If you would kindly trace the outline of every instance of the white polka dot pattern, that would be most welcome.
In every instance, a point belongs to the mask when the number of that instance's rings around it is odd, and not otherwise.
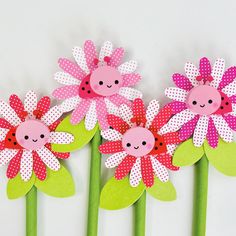
[[[50,136],[48,143],[59,144],[69,144],[73,142],[74,140],[74,136],[71,134],[64,132],[52,132],[51,131]]]
[[[222,93],[223,92],[228,96],[230,96],[228,97],[232,96],[236,94],[236,78],[234,81],[229,84],[224,88],[222,89]]]
[[[193,138],[193,142],[196,147],[199,147],[203,145],[201,144],[203,144],[206,137],[207,132],[208,128],[209,117],[205,116],[201,116],[198,121],[196,127],[194,131]]]
[[[26,94],[24,102],[24,107],[27,112],[30,112],[28,113],[32,116],[33,115],[33,111],[36,110],[37,106],[37,95],[34,93],[36,92],[30,91]]]
[[[226,142],[232,142],[233,140],[233,133],[229,126],[225,120],[222,116],[212,115],[211,117],[213,120],[213,122],[221,138]]]
[[[111,141],[115,141],[123,139],[122,138],[122,134],[117,131],[113,129],[109,129],[105,130],[102,130],[101,133],[102,137],[107,140]]]
[[[159,110],[159,102],[156,100],[151,100],[149,104],[146,111],[146,116],[147,122],[146,121],[146,126],[148,129],[151,124],[156,115],[158,114]]]
[[[120,95],[128,99],[129,100],[134,100],[136,98],[142,98],[142,93],[139,91],[135,89],[127,87],[122,87],[121,89],[120,87],[119,94]]]
[[[210,84],[212,87],[217,88],[218,88],[218,87],[223,75],[225,67],[225,63],[224,59],[220,58],[218,59],[217,59],[213,66],[211,76],[212,74],[213,80]]]
[[[122,161],[127,155],[127,153],[125,152],[119,152],[117,153],[116,153],[107,158],[106,163],[105,161],[105,166],[108,168],[113,168],[119,165]]]
[[[167,145],[167,153],[172,156],[174,153],[177,147],[177,145],[173,144],[169,145]]]
[[[167,182],[169,179],[169,175],[167,170],[165,166],[160,163],[155,157],[151,156],[151,160],[153,169],[156,176],[163,182]]]
[[[42,148],[38,150],[37,151],[38,154],[42,160],[51,170],[58,171],[60,168],[60,164],[58,160],[50,150],[45,147]]]
[[[74,47],[72,50],[72,53],[77,63],[83,71],[87,74],[89,74],[90,71],[89,71],[86,61],[84,52],[82,48],[78,47]]]
[[[24,150],[21,160],[20,168],[20,172],[21,178],[24,180],[22,181],[27,181],[31,178],[32,174],[33,164],[33,160],[31,151],[28,151]]]
[[[127,74],[132,73],[136,70],[137,66],[137,61],[131,60],[129,61],[124,63],[118,67],[118,71],[122,74]]]
[[[60,110],[64,113],[68,112],[74,109],[75,109],[75,108],[79,103],[81,100],[79,96],[75,96],[77,97],[74,97],[67,99],[64,101],[59,105],[58,106]]]
[[[103,62],[104,58],[104,57],[108,56],[109,58],[111,55],[113,50],[113,46],[111,42],[107,41],[105,42],[104,42],[103,46],[102,46],[99,54],[99,58],[100,62]]]
[[[81,99],[81,102],[80,102],[72,113],[71,119],[71,123],[73,124],[77,124],[83,119],[87,112],[90,106],[91,102],[91,100],[90,99],[84,100],[86,99]]]
[[[104,101],[105,102],[108,113],[111,114],[118,115],[119,114],[118,109],[119,108],[108,99],[105,98]]]
[[[0,141],[4,141],[7,133],[8,133],[9,129],[1,128],[0,129]]]
[[[56,121],[61,117],[63,113],[59,107],[57,106],[52,107],[41,119],[41,120],[48,126],[52,124]]]
[[[200,75],[198,68],[193,64],[189,62],[188,61],[185,65],[185,72],[187,77],[193,86],[198,86],[199,84],[199,83],[196,79],[196,77]]]
[[[141,167],[141,159],[140,157],[138,158],[137,159],[131,170],[130,175],[130,185],[133,187],[137,187],[139,184],[142,178]]]
[[[0,101],[0,115],[2,115],[11,125],[16,126],[20,124],[21,122],[20,118],[18,117],[16,113],[8,104],[3,101]]]
[[[80,80],[77,79],[73,77],[69,74],[65,72],[57,72],[56,74],[55,72],[54,79],[61,84],[66,85],[78,85],[80,84]]]
[[[184,102],[186,101],[186,96],[187,98],[188,93],[187,91],[179,88],[174,87],[170,87],[170,88],[165,89],[165,95],[169,98],[175,100],[175,101]]]
[[[128,106],[123,104],[123,106],[122,104],[119,108],[119,115],[125,122],[131,126],[132,125],[131,118],[133,117],[133,113],[130,107]]]
[[[233,111],[228,114],[235,116],[236,116],[236,104],[232,104],[232,109]]]
[[[96,102],[94,101],[93,100],[88,111],[85,118],[85,126],[87,130],[92,130],[95,126],[97,122],[96,106]]]
[[[109,126],[107,120],[107,110],[106,105],[104,101],[104,99],[98,99],[96,102],[96,110],[98,121],[99,124],[102,130],[105,130],[109,128]]]
[[[4,150],[0,152],[0,167],[7,164],[17,153],[19,151],[17,150],[4,149]]]
[[[87,40],[86,42],[85,40],[84,47],[84,51],[87,64],[89,69],[92,71],[96,68],[96,65],[94,63],[94,59],[98,57],[97,56],[96,49],[94,44],[91,40]]]

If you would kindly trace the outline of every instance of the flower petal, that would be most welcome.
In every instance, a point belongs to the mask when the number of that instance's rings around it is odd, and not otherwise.
[[[198,121],[197,124],[197,125],[194,132],[193,138],[193,142],[196,147],[199,147],[203,145],[201,144],[203,144],[206,137],[207,132],[208,128],[208,125],[209,117],[205,116],[201,116]]]
[[[60,168],[60,163],[53,153],[48,149],[48,148],[44,147],[42,148],[38,150],[37,149],[37,153],[41,159],[51,170],[58,171]]]
[[[88,68],[92,71],[96,68],[96,66],[94,62],[94,59],[97,58],[97,54],[95,45],[94,44],[91,40],[87,40],[86,42],[85,40],[84,47],[84,51],[87,64]]]
[[[179,167],[173,165],[172,162],[172,157],[171,155],[167,153],[163,153],[163,154],[157,156],[159,157],[155,158],[163,165],[167,168],[174,171],[179,170]]]
[[[103,61],[102,62],[104,61],[104,57],[108,56],[109,58],[111,55],[113,50],[113,46],[111,42],[107,41],[106,41],[101,48],[99,55],[99,61]]]
[[[119,107],[120,106],[123,104],[125,104],[131,107],[132,104],[131,101],[130,101],[125,97],[118,94],[116,94],[107,98],[104,99],[107,100],[108,100],[113,103],[117,106]]]
[[[32,114],[35,109],[36,111],[37,105],[37,95],[34,93],[36,92],[30,91],[26,94],[24,102],[24,106],[25,110],[31,114]]]
[[[86,115],[85,120],[85,126],[87,130],[92,130],[95,126],[97,122],[96,106],[96,102],[94,101],[92,101],[89,109]]]
[[[144,183],[146,187],[152,187],[154,183],[153,167],[152,164],[150,157],[149,156],[147,157],[142,157],[141,160],[141,168],[142,178]]]
[[[8,166],[7,170],[7,174],[6,174],[9,179],[13,179],[18,174],[20,170],[21,156],[22,158],[23,151],[21,150],[19,151],[18,151],[16,155],[12,158]]]
[[[198,86],[199,84],[199,83],[196,79],[196,77],[200,75],[199,71],[195,65],[189,62],[188,61],[185,65],[185,72],[187,77],[190,81],[193,86]]]
[[[146,121],[146,126],[148,129],[154,119],[157,115],[159,111],[160,106],[158,101],[156,100],[151,100],[149,104],[146,111],[146,116],[147,122]]]
[[[25,109],[24,110],[24,106],[22,102],[18,96],[14,94],[10,96],[9,101],[10,106],[12,107],[19,117],[20,117],[22,113]]]
[[[210,116],[208,127],[208,129],[206,137],[209,144],[212,148],[216,148],[218,144],[218,134],[215,126],[211,117]]]
[[[116,48],[113,52],[111,56],[110,65],[110,66],[114,67],[118,67],[119,66],[124,55],[124,49],[122,48]]]
[[[173,114],[175,114],[179,113],[184,110],[187,109],[186,103],[184,102],[174,101],[172,102],[167,104],[166,106],[169,106],[171,109]]]
[[[113,168],[119,165],[122,161],[127,155],[127,153],[125,152],[119,152],[112,155],[113,156],[108,157],[105,163],[105,166],[108,168]]]
[[[58,106],[55,106],[53,107],[44,115],[43,116],[41,119],[41,121],[42,121],[48,126],[52,124],[58,120],[62,115],[63,113]]]
[[[169,98],[176,101],[185,102],[186,100],[186,96],[187,98],[188,93],[187,91],[179,88],[174,87],[170,87],[170,88],[165,89],[165,95]]]
[[[124,104],[120,106],[119,109],[119,114],[122,119],[130,126],[132,125],[131,118],[133,117],[133,113],[130,107]]]
[[[17,115],[15,111],[5,102],[4,101],[0,101],[0,115],[2,115],[10,124],[14,126],[18,126],[21,122],[21,120]]]
[[[167,133],[162,136],[164,138],[164,142],[167,144],[178,144],[182,141],[181,140],[179,136],[179,132],[170,132],[172,133]]]
[[[139,91],[135,89],[127,87],[123,87],[119,89],[119,95],[120,95],[128,99],[133,101],[136,98],[142,98],[142,93]]]
[[[102,130],[105,130],[109,128],[109,125],[107,119],[107,113],[108,115],[106,105],[104,101],[104,99],[98,99],[96,102],[96,110],[98,122]]]
[[[33,152],[33,160],[34,158],[33,165],[33,169],[35,174],[38,179],[42,181],[46,179],[47,174],[46,170],[46,166],[43,162],[39,156],[37,152]]]
[[[167,182],[169,179],[169,175],[167,170],[165,166],[160,163],[156,158],[152,157],[151,158],[152,165],[155,175],[163,182]]]
[[[76,97],[72,97],[68,99],[67,99],[64,101],[59,105],[58,106],[63,113],[64,113],[74,110],[81,100],[79,96],[74,96]]]
[[[79,80],[76,78],[67,73],[63,72],[58,72],[54,75],[54,79],[59,83],[65,85],[78,85],[80,84],[80,80]]]
[[[85,54],[82,48],[78,47],[74,47],[72,50],[72,53],[77,63],[82,70],[87,74],[89,74],[90,71],[89,70],[86,62],[85,55]]]
[[[219,59],[218,58],[213,66],[212,72],[211,75],[213,77],[213,81],[210,83],[210,87],[211,86],[215,88],[218,88],[219,85],[223,75],[225,67],[225,63],[224,59],[220,58]]]
[[[108,123],[111,127],[119,132],[119,133],[124,134],[130,127],[126,122],[119,117],[111,114],[110,113],[107,117]]]
[[[2,118],[0,118],[0,128],[10,129],[14,127],[6,120]]]
[[[222,91],[223,92],[228,96],[230,97],[236,94],[236,79],[234,80],[232,81],[234,82],[232,82],[223,88]]]
[[[0,141],[4,141],[8,132],[9,132],[9,129],[1,128],[0,129]]]
[[[124,63],[118,67],[118,71],[122,74],[127,74],[132,73],[136,70],[137,66],[137,61],[131,60],[129,61]]]
[[[50,139],[49,137],[48,143],[59,144],[69,144],[73,142],[74,140],[74,136],[71,134],[64,132],[51,132],[50,135]]]
[[[4,150],[0,152],[0,166],[6,165],[18,152],[18,150],[6,149],[4,149]]]
[[[136,99],[135,99],[132,105],[133,117],[134,119],[135,117],[135,121],[139,126],[141,123],[145,123],[146,118],[145,114],[146,116],[144,101],[143,103],[142,99],[138,98]]]
[[[192,89],[193,87],[193,86],[187,77],[185,77],[185,76],[178,73],[174,73],[176,74],[173,74],[172,78],[177,87],[179,87],[180,88],[188,91]]]
[[[31,178],[32,174],[33,164],[33,160],[31,151],[28,151],[24,150],[22,155],[20,167],[20,173],[21,177],[24,181],[28,181]]]
[[[137,159],[131,170],[130,175],[130,185],[133,187],[137,187],[139,184],[142,178],[141,165],[141,158],[137,158]]]
[[[54,90],[52,95],[56,98],[61,100],[66,99],[77,96],[79,93],[79,86],[75,85],[67,85],[69,86],[64,86],[56,89]]]
[[[122,138],[122,134],[121,134],[117,131],[113,129],[108,129],[106,130],[102,130],[101,133],[102,137],[107,140],[111,141],[115,141],[123,139]]]
[[[107,142],[106,142],[99,146],[99,151],[103,154],[111,154],[124,151],[124,150],[122,146],[122,142],[120,141],[109,141]]]
[[[226,86],[233,82],[236,77],[236,66],[234,66],[229,68],[228,68],[223,75],[222,80],[220,82],[218,89],[221,90]]]
[[[45,97],[42,97],[39,101],[37,105],[37,108],[36,109],[41,111],[43,116],[46,112],[48,112],[50,108],[51,102],[50,98],[47,96],[43,96]]]
[[[212,117],[214,124],[221,138],[226,142],[232,142],[233,140],[233,133],[229,126],[225,120],[222,116],[213,115],[210,117]]]
[[[224,116],[224,118],[228,124],[231,129],[235,131],[236,131],[236,117],[231,115],[226,115],[228,116]]]
[[[211,75],[211,65],[209,60],[207,59],[209,58],[204,57],[200,59],[199,68],[201,69],[199,69],[201,76],[206,77],[210,75]]]
[[[118,110],[118,106],[110,101],[110,99],[104,98],[104,102],[105,102],[108,113],[111,114],[118,115],[119,114]]]
[[[138,74],[132,73],[130,74],[125,74],[121,77],[123,78],[123,82],[122,86],[127,87],[136,85],[141,79],[141,76]]]

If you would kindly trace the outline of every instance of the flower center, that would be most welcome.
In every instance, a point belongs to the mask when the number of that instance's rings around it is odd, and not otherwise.
[[[219,92],[214,88],[208,85],[199,85],[198,87],[194,87],[189,93],[186,100],[186,103],[188,107],[191,111],[201,115],[210,115],[217,111],[221,104],[221,96]]]
[[[145,128],[141,127],[136,127],[129,129],[123,136],[122,141],[122,145],[125,151],[130,155],[138,157],[143,156],[144,156],[150,153],[154,147],[155,143],[155,139],[152,133],[152,132]]]
[[[30,150],[36,150],[41,148],[48,142],[50,134],[50,131],[47,126],[40,121],[38,120],[26,120],[26,121],[22,123],[17,127],[16,134],[16,138],[18,143],[24,148]]]

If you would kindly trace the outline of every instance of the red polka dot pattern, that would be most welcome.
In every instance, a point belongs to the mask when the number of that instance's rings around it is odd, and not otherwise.
[[[202,58],[201,57],[199,64],[199,69],[201,76],[205,78],[211,75],[211,65],[209,61],[206,57]]]
[[[135,99],[132,105],[133,117],[131,122],[134,123],[134,122],[139,125],[142,123],[145,125],[146,121],[146,114],[144,102],[143,103],[142,99],[138,98],[136,99]]]
[[[124,151],[122,146],[122,142],[120,141],[112,141],[110,142],[105,142],[104,144],[100,145],[99,150],[101,153],[106,154],[112,154],[118,152]]]
[[[10,129],[14,127],[6,120],[2,118],[0,118],[0,128]]]
[[[141,168],[142,178],[144,183],[146,187],[151,187],[154,183],[154,177],[152,165],[150,157],[149,156],[147,157],[142,157],[141,160]]]
[[[19,173],[20,169],[20,165],[21,159],[23,152],[23,150],[20,150],[16,155],[9,163],[7,170],[7,173],[6,174],[9,179],[15,178],[18,173]]]
[[[172,78],[174,83],[176,84],[176,86],[182,89],[184,89],[188,91],[192,89],[193,87],[193,86],[187,77],[185,77],[185,76],[178,73],[174,73],[176,74],[173,74]]]
[[[39,101],[37,105],[37,108],[36,109],[42,112],[42,116],[48,112],[50,108],[51,102],[49,97],[47,96],[43,96],[45,97],[42,97]]]
[[[10,96],[9,101],[10,106],[14,109],[17,114],[21,119],[25,117],[22,117],[22,113],[24,110],[24,106],[22,102],[18,96],[13,94],[13,95]]]
[[[33,154],[33,169],[36,176],[39,180],[45,180],[46,178],[47,173],[46,170],[46,166],[41,159],[37,153],[37,152],[34,151]]]
[[[112,114],[109,114],[107,117],[108,123],[112,128],[116,130],[122,134],[123,134],[130,128],[128,124],[119,117]]]
[[[177,167],[173,165],[172,164],[172,156],[166,153],[159,155],[155,158],[160,162],[160,163],[169,169],[175,171],[179,170],[179,167]]]
[[[168,133],[163,135],[164,141],[166,144],[178,144],[183,141],[180,140],[179,133],[177,132],[170,132],[172,133]]]

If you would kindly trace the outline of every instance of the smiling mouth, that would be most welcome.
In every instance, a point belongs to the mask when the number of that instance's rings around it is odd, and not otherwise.
[[[205,103],[204,105],[200,105],[200,107],[203,107],[201,108],[205,107]]]
[[[36,142],[39,140],[37,138],[36,140],[34,139],[31,141]]]
[[[107,85],[108,88],[111,88],[113,86],[111,85]]]
[[[137,150],[138,148],[139,150],[139,146],[133,148]]]

